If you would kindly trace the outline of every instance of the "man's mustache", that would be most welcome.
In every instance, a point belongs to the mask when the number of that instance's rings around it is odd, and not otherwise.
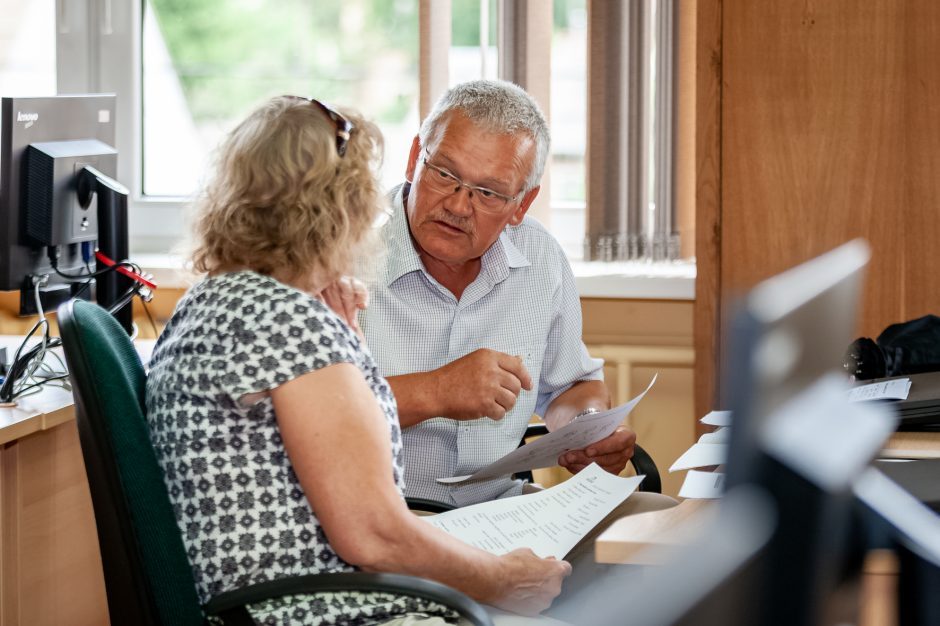
[[[442,222],[460,230],[471,236],[475,235],[475,226],[471,217],[460,217],[445,211],[438,211],[428,216],[429,220]]]

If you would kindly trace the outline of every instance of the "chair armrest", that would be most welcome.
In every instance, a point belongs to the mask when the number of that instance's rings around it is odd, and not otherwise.
[[[246,606],[276,597],[324,592],[346,592],[350,591],[394,593],[429,600],[450,608],[475,626],[493,626],[491,619],[482,606],[464,594],[445,585],[426,579],[399,574],[353,572],[315,574],[271,580],[221,594],[209,601],[204,608],[207,615],[220,617],[227,626],[255,625]]]
[[[662,484],[660,474],[656,465],[651,456],[637,443],[634,449],[634,454],[630,461],[638,475],[642,474],[646,476],[638,489],[640,491],[656,493],[662,493]],[[544,422],[529,423],[522,441],[524,442],[526,438],[548,434],[548,429]]]
[[[432,513],[442,513],[453,510],[458,507],[446,503],[428,499],[411,497],[405,497],[406,504],[410,510],[422,511]]]
[[[641,491],[655,493],[662,493],[662,486],[661,477],[657,467],[651,456],[640,445],[636,444],[631,462],[637,475],[645,475],[645,478],[637,490]]]

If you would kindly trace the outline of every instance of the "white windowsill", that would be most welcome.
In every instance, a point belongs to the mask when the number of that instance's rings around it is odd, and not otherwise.
[[[696,272],[694,263],[650,263],[638,262],[573,262],[572,266],[579,294],[583,297],[605,298],[693,300]],[[154,275],[154,280],[159,287],[172,288],[188,288],[193,281],[183,270],[182,258],[167,254],[136,254],[133,260]]]
[[[694,262],[654,263],[639,261],[628,262],[572,262],[572,268],[580,297],[606,298],[686,300],[694,300],[696,268]]]

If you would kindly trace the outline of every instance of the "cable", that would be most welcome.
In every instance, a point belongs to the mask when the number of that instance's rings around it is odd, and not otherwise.
[[[9,403],[24,395],[32,393],[42,385],[66,380],[68,376],[66,364],[52,349],[61,346],[61,338],[50,336],[50,326],[41,303],[41,287],[48,284],[49,275],[32,276],[34,297],[39,319],[25,336],[17,349],[13,360],[0,385],[0,402]],[[149,282],[149,276],[144,277],[141,268],[136,264],[126,261],[114,264],[98,272],[90,272],[81,276],[65,274],[57,270],[58,249],[50,246],[47,250],[54,271],[59,275],[72,280],[85,279],[84,284],[76,291],[76,296],[88,288],[93,278],[127,267]],[[156,325],[145,303],[150,296],[150,286],[135,280],[132,284],[111,308],[109,312],[113,313],[131,304],[135,295],[140,296],[146,313],[156,334]],[[30,348],[25,347],[38,331],[42,332],[40,341]],[[45,361],[50,356],[57,362],[51,365]],[[70,389],[67,381],[57,386]],[[134,337],[140,331],[134,323]],[[86,268],[90,270],[90,260],[86,260]]]
[[[154,319],[149,310],[148,304],[145,299],[141,298],[141,302],[145,313],[149,321],[151,326],[154,333],[154,338],[159,337],[160,334],[155,323]]]
[[[50,336],[50,326],[42,307],[40,287],[48,282],[48,276],[44,275],[39,277],[33,277],[34,293],[39,319],[26,335],[18,347],[6,376],[0,388],[0,402],[11,402],[21,395],[25,389],[41,383],[35,376],[42,367],[54,378],[64,374],[51,369],[44,361],[51,348],[61,345],[61,339]],[[40,328],[42,333],[41,341],[35,346],[25,351],[27,343]],[[61,359],[55,354],[56,359],[62,364]]]
[[[11,402],[21,395],[25,388],[39,382],[35,377],[36,372],[42,367],[48,367],[44,362],[51,349],[61,345],[61,339],[49,336],[49,321],[42,317],[31,329],[26,335],[17,350],[6,377],[0,387],[0,402]],[[43,333],[42,341],[24,352],[27,344],[40,327]],[[48,370],[55,376],[61,376],[65,373]],[[61,359],[56,356],[61,364]]]

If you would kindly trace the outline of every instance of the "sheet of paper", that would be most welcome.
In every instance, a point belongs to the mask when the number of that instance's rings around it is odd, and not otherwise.
[[[676,461],[668,470],[672,472],[701,467],[714,466],[723,464],[727,457],[728,444],[696,443],[680,456]]]
[[[680,497],[688,499],[710,499],[719,498],[723,495],[725,477],[724,473],[718,472],[707,472],[690,470],[687,474],[679,493]]]
[[[904,378],[863,385],[851,388],[848,392],[850,401],[884,400],[902,400],[907,399],[911,385],[910,378]]]
[[[624,478],[610,474],[596,464],[592,464],[573,477],[558,485],[537,493],[491,501],[458,509],[434,516],[426,516],[422,519],[469,544],[495,554],[503,554],[518,548],[528,547],[541,557],[553,556],[561,560],[594,526],[638,488],[643,476]]]
[[[453,484],[502,476],[516,472],[555,466],[560,455],[569,450],[582,449],[593,443],[610,435],[619,426],[655,383],[657,377],[655,374],[647,388],[637,396],[625,404],[602,412],[586,415],[570,423],[558,430],[538,438],[517,449],[471,475],[442,478],[437,479],[438,483]]]
[[[731,425],[731,411],[712,411],[699,420],[700,422],[709,425],[722,427]]]
[[[722,427],[712,432],[702,434],[697,443],[710,444],[726,444],[730,443],[731,430],[730,427]]]

